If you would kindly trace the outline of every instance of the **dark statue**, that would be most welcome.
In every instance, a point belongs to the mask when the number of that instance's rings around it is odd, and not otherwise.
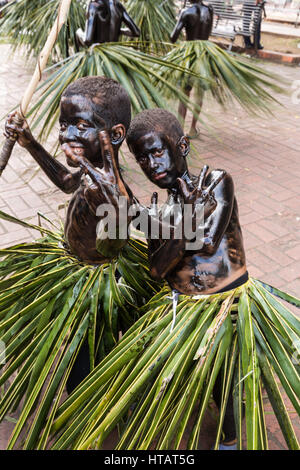
[[[208,40],[211,33],[213,22],[213,9],[211,5],[204,5],[201,0],[189,0],[192,5],[182,10],[176,25],[171,35],[171,40],[174,44],[182,31],[185,30],[186,40],[190,41],[197,40]],[[195,100],[198,107],[194,111],[191,127],[189,134],[190,137],[196,137],[198,133],[196,126],[203,102],[203,95],[204,93],[201,89],[197,88],[195,92]],[[185,121],[187,110],[186,106],[182,103],[180,103],[178,111],[183,123]],[[191,84],[186,85],[184,91],[187,96],[190,96],[193,87],[191,79]]]
[[[184,29],[186,34],[186,40],[190,41],[193,40],[208,40],[211,33],[213,21],[213,9],[211,5],[204,5],[201,0],[189,0],[192,5],[182,10],[176,25],[171,35],[171,40],[174,44],[178,38],[182,30]]]
[[[119,0],[95,0],[90,2],[88,7],[85,31],[77,30],[76,34],[78,45],[89,46],[95,44],[109,42],[118,42],[121,34],[131,37],[138,37],[140,33],[139,29],[129,15],[124,7]],[[122,28],[123,22],[127,28]]]

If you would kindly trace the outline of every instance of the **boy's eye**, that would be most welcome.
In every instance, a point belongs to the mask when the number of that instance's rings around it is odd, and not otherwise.
[[[88,123],[80,122],[77,124],[77,128],[80,130],[85,130],[89,127],[90,127]]]
[[[158,157],[162,156],[163,154],[163,149],[157,149],[153,152],[153,156]]]
[[[145,164],[147,161],[147,157],[145,156],[141,156],[138,158],[138,162],[141,164]]]

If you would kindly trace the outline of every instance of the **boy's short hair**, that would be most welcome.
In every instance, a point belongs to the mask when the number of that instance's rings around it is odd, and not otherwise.
[[[131,102],[128,94],[124,87],[114,80],[110,78],[102,76],[89,76],[87,77],[80,78],[69,85],[63,92],[62,97],[69,97],[75,95],[79,95],[87,97],[91,100],[95,113],[99,115],[105,121],[108,128],[111,128],[118,124],[123,124],[127,132],[131,119]]]
[[[177,142],[184,134],[184,132],[177,118],[170,112],[161,108],[155,108],[157,109],[145,110],[138,114],[132,121],[128,130],[126,139],[129,146],[133,144],[136,140],[150,132],[153,131],[166,134]]]

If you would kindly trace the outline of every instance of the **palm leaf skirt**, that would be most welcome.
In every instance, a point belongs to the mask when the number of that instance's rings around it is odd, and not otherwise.
[[[230,53],[208,40],[190,41],[178,42],[175,46],[165,57],[167,62],[183,67],[183,71],[169,69],[165,67],[160,67],[160,76],[167,80],[175,78],[182,89],[193,86],[197,92],[209,91],[214,99],[223,106],[227,106],[236,101],[249,112],[258,113],[271,111],[271,104],[278,103],[272,92],[279,93],[284,92],[284,80],[256,64],[253,59],[249,59],[238,54]],[[201,78],[190,76],[184,72],[184,68],[201,77]],[[161,83],[157,82],[159,89]]]
[[[125,331],[138,319],[139,313],[138,307],[151,298],[158,290],[158,284],[150,278],[147,262],[147,246],[139,240],[131,239],[115,260],[108,264],[96,266],[84,264],[69,252],[60,231],[52,231],[28,224],[1,212],[0,217],[28,227],[38,229],[44,232],[42,238],[31,243],[23,243],[0,250],[0,383],[1,390],[0,401],[0,421],[21,404],[22,411],[11,438],[9,448],[16,446],[21,433],[27,431],[27,436],[24,445],[33,449],[38,435],[41,442],[46,442],[50,426],[71,370],[79,350],[83,343],[88,344],[90,366],[90,370],[110,352],[117,342],[120,331]]]
[[[217,376],[221,373],[222,391],[222,402],[218,419],[215,443],[216,449],[222,436],[222,425],[229,394],[232,389],[238,448],[242,449],[242,420],[245,425],[246,449],[268,449],[268,444],[262,388],[265,388],[289,449],[299,449],[297,438],[278,383],[282,386],[294,410],[299,414],[299,395],[300,391],[299,372],[299,320],[276,296],[300,306],[300,300],[251,278],[246,284],[226,293],[199,297],[180,296],[176,311],[175,327],[171,328],[174,314],[169,289],[165,287],[140,309],[142,315],[126,333],[108,356],[103,360],[58,409],[51,431],[53,449],[90,449],[101,448],[104,440],[115,428],[119,429],[119,438],[116,449],[137,450],[155,449],[164,450],[182,448],[183,439],[189,429],[188,449],[199,449],[199,437],[204,414],[209,402]],[[243,421],[243,406],[246,410]]]
[[[0,421],[20,405],[21,411],[7,448],[40,449],[80,449],[101,448],[104,440],[116,428],[119,432],[118,449],[179,449],[192,422],[187,448],[197,450],[204,413],[208,406],[217,376],[221,377],[222,398],[215,442],[216,448],[222,436],[222,426],[229,395],[233,389],[235,422],[239,448],[242,448],[242,423],[245,406],[246,449],[268,449],[262,390],[264,386],[289,449],[298,449],[299,445],[281,389],[283,388],[292,408],[299,414],[299,395],[300,321],[278,298],[300,307],[300,300],[252,278],[243,286],[225,293],[199,297],[180,296],[176,309],[170,294],[170,289],[155,282],[150,278],[147,260],[147,246],[139,240],[131,240],[114,261],[101,266],[85,265],[68,251],[61,233],[27,223],[0,212],[0,218],[42,231],[42,238],[32,243],[24,243],[0,250],[0,346],[1,388]],[[80,348],[86,341],[88,345],[91,374],[68,397],[64,396],[65,386]],[[118,339],[120,330],[125,334]]]

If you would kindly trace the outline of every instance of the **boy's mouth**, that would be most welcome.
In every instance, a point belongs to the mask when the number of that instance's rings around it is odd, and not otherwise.
[[[79,166],[79,164],[77,160],[76,161],[76,156],[79,157],[85,157],[85,149],[83,145],[79,144],[72,142],[74,143],[69,142],[71,143],[65,143],[61,145],[62,150],[65,154],[67,165],[74,168]]]
[[[73,150],[71,151],[78,155],[83,156],[84,156],[85,147],[83,145],[75,143],[67,143],[69,144],[64,144],[61,146],[62,150],[66,153],[65,149],[66,150],[69,146],[69,148]]]
[[[166,177],[167,176],[167,172],[160,172],[162,173],[157,173],[153,175],[153,179],[156,181],[160,180]]]
[[[82,153],[84,149],[84,146],[82,144],[74,143],[69,143],[68,146],[77,152],[75,153],[79,152],[77,153]]]

